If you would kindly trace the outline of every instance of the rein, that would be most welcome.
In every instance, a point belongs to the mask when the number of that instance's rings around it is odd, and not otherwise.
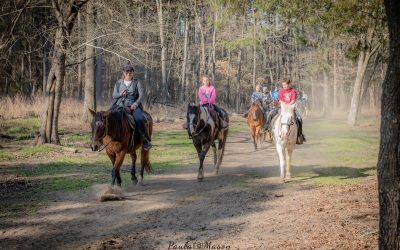
[[[106,121],[105,124],[105,132],[101,138],[99,140],[103,145],[103,139],[107,136],[108,132],[108,118],[106,118],[105,121]],[[111,142],[113,140],[110,140],[104,147],[98,150],[98,152],[100,152],[106,148]]]
[[[291,131],[290,128],[293,124],[294,126],[294,122],[292,117],[290,120],[290,123],[286,122],[287,123],[280,123],[281,127],[283,126],[281,125],[287,125],[288,127],[288,131],[287,135],[290,135]]]

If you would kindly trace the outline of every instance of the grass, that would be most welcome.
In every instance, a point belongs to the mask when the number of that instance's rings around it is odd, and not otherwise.
[[[38,145],[40,146],[31,147],[33,146],[23,147],[19,149],[20,150],[14,152],[12,151],[0,150],[0,160],[14,160],[18,158],[26,158],[35,156],[46,155],[51,153],[54,152],[54,148],[49,147],[46,145]]]
[[[35,136],[39,128],[39,118],[27,118],[23,119],[21,118],[17,118],[19,119],[14,119],[2,121],[1,125],[0,126],[0,132],[9,136],[13,136],[17,140],[22,140],[31,138]]]
[[[34,213],[39,208],[57,199],[57,192],[84,192],[93,185],[99,183],[109,183],[111,179],[111,163],[105,153],[91,153],[87,152],[90,141],[90,132],[80,132],[75,129],[62,128],[63,134],[60,138],[62,145],[71,147],[80,148],[84,155],[70,153],[66,154],[59,149],[43,145],[36,147],[30,147],[18,145],[19,150],[9,150],[5,148],[0,150],[0,161],[8,164],[0,164],[0,172],[9,176],[17,176],[35,184],[30,187],[0,193],[0,219],[18,216],[22,214]],[[379,141],[377,127],[351,127],[339,122],[313,119],[305,122],[305,131],[308,141],[303,147],[305,154],[303,159],[294,159],[293,176],[308,180],[319,185],[352,183],[365,177],[375,175]],[[156,175],[172,169],[197,164],[197,155],[191,141],[187,137],[186,131],[180,130],[178,131],[156,131],[153,135],[153,147],[151,151],[151,162]],[[21,137],[37,130],[39,123],[38,118],[28,118],[24,119],[13,119],[1,124],[1,130]],[[233,117],[231,124],[229,134],[234,134],[238,132],[249,132],[246,122],[239,117]],[[123,187],[131,185],[130,160],[127,156],[121,170],[122,183]],[[324,159],[314,166],[297,164],[309,161],[305,158]],[[256,175],[249,179],[242,180],[236,185],[243,186],[249,185],[252,179],[260,177]],[[25,158],[39,158],[43,159],[34,164]],[[137,161],[137,167],[140,167],[140,152]],[[152,178],[148,174],[145,178]]]

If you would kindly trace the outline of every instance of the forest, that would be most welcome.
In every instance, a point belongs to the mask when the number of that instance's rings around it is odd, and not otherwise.
[[[131,249],[158,248],[176,246],[185,241],[213,240],[227,243],[238,231],[240,236],[231,243],[239,249],[247,249],[266,241],[272,249],[289,249],[326,247],[337,248],[399,249],[400,158],[399,154],[400,114],[400,3],[394,0],[174,0],[1,0],[0,5],[0,185],[10,192],[3,194],[0,212],[0,218],[7,218],[8,224],[2,225],[5,247],[21,247],[25,236],[12,232],[19,225],[14,218],[29,216],[50,206],[49,199],[58,199],[79,206],[86,200],[93,199],[94,185],[108,181],[110,161],[89,151],[91,111],[107,110],[110,106],[115,83],[123,77],[123,66],[128,63],[134,65],[134,75],[144,86],[143,107],[153,116],[155,123],[155,147],[151,155],[156,172],[142,189],[132,191],[124,185],[124,192],[136,197],[124,201],[135,207],[145,202],[143,213],[131,210],[133,215],[146,215],[142,229],[151,233],[137,243],[122,225],[125,221],[115,218],[119,226],[115,237],[100,230],[76,238],[75,234],[86,222],[75,220],[65,241],[55,238],[49,231],[44,240],[35,245],[35,237],[44,234],[42,229],[35,231],[37,235],[28,239],[33,248],[52,246],[57,248],[80,247],[111,247],[115,245]],[[186,203],[198,195],[190,184],[183,168],[193,170],[197,155],[181,127],[189,103],[198,101],[198,91],[204,75],[208,75],[217,92],[217,104],[227,110],[231,117],[230,134],[228,138],[227,174],[220,184],[213,178],[208,186],[200,187],[200,192],[212,192],[217,188],[224,189],[225,198],[212,193],[216,203],[203,197],[203,201],[214,209],[222,202],[235,206],[234,190],[242,190],[240,206],[254,205],[264,197],[278,207],[280,198],[289,207],[296,210],[289,197],[297,198],[303,206],[315,195],[313,202],[318,212],[332,210],[342,221],[337,223],[326,216],[326,224],[336,228],[327,242],[318,241],[306,228],[313,227],[304,221],[283,241],[251,238],[248,245],[239,241],[268,229],[274,235],[276,226],[264,225],[262,231],[253,223],[261,219],[249,208],[250,225],[234,208],[231,216],[221,213],[199,221],[201,231],[188,225],[173,225],[174,239],[166,228],[176,216],[160,193],[155,194],[157,211],[146,203],[154,184],[160,190],[172,188],[163,178],[175,171],[180,175],[176,194],[167,197],[178,207],[182,198],[182,213],[191,218],[190,211],[202,211],[203,205]],[[304,119],[304,130],[308,140],[295,154],[295,181],[288,184],[277,184],[273,178],[276,173],[260,166],[277,167],[277,158],[268,145],[256,152],[254,157],[240,156],[241,152],[253,152],[243,114],[249,109],[252,93],[258,84],[270,91],[287,79],[291,80],[292,87],[308,96],[308,115]],[[69,217],[106,213],[116,209],[123,214],[121,205],[95,212],[88,207],[80,208]],[[219,230],[206,228],[223,224],[218,217],[238,219]],[[60,195],[53,192],[74,192],[78,190],[86,193],[84,197]],[[337,208],[334,201],[343,202],[360,214],[360,219],[345,207]],[[299,192],[296,185],[309,185],[318,193]],[[318,232],[327,232],[322,219],[315,221]],[[301,209],[302,216],[312,221],[314,211]],[[265,216],[279,216],[278,211],[261,208]],[[320,205],[328,192],[333,197],[332,204]],[[237,171],[237,167],[249,167],[242,176]],[[292,239],[296,233],[307,232],[303,238]],[[151,238],[159,235],[165,237],[155,244]],[[55,231],[62,223],[60,217],[53,225]],[[354,238],[341,236],[340,227]],[[160,228],[149,230],[154,223],[160,223]],[[77,183],[75,176],[87,176]],[[104,170],[100,175],[95,168],[100,166]],[[89,231],[98,227],[89,223]],[[267,157],[274,163],[265,162],[263,157]],[[69,211],[63,202],[61,210]],[[354,203],[356,193],[360,203]],[[283,227],[291,227],[286,220]],[[270,188],[269,194],[263,187]]]

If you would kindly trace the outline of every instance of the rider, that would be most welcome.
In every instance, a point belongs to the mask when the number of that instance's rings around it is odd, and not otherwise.
[[[261,86],[262,85],[258,84],[257,83],[255,91],[252,93],[251,98],[251,103],[254,104],[258,99],[262,105],[263,97],[265,96],[263,95]],[[248,114],[249,110],[248,112],[247,110],[243,116],[246,118]],[[263,108],[262,106],[261,108]]]
[[[271,97],[272,101],[278,101],[279,99],[278,95],[279,91],[279,87],[278,84],[276,84],[274,90],[271,91]]]
[[[123,79],[119,79],[115,84],[113,94],[113,103],[110,110],[115,110],[121,107],[128,109],[133,116],[136,126],[143,141],[143,146],[144,150],[149,150],[152,146],[151,141],[146,128],[145,129],[145,124],[143,112],[143,107],[141,102],[143,98],[144,92],[143,87],[140,81],[136,78],[134,78],[134,67],[130,64],[125,64],[123,67]]]
[[[281,104],[283,103],[291,105],[295,103],[296,99],[296,90],[290,87],[290,80],[285,80],[282,84],[282,89],[280,90],[278,95],[280,103]],[[298,128],[297,144],[301,144],[306,140],[302,132],[302,120],[297,110],[295,108],[295,116],[298,127]],[[278,113],[278,109],[273,109],[268,115],[267,120],[267,124],[269,136],[269,138],[268,142],[272,142],[272,134],[271,136],[272,130],[271,121]]]
[[[214,109],[219,115],[220,120],[220,124],[223,129],[229,127],[228,123],[224,120],[224,115],[220,108],[216,105],[215,104],[216,96],[216,92],[215,88],[211,84],[210,78],[206,75],[203,75],[202,79],[202,83],[203,85],[199,88],[198,92],[198,96],[200,100],[200,105],[204,106],[208,106]]]
[[[271,96],[268,90],[268,87],[264,87],[262,88],[263,90],[263,97],[262,101],[265,113],[268,109],[269,104],[270,106],[271,100],[272,102]]]

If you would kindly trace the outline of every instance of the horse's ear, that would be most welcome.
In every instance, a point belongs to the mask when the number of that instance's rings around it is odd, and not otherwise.
[[[93,117],[96,115],[96,112],[90,108],[88,108],[89,111]]]
[[[112,113],[109,111],[106,111],[102,112],[102,117],[105,118],[110,117],[108,116]]]

